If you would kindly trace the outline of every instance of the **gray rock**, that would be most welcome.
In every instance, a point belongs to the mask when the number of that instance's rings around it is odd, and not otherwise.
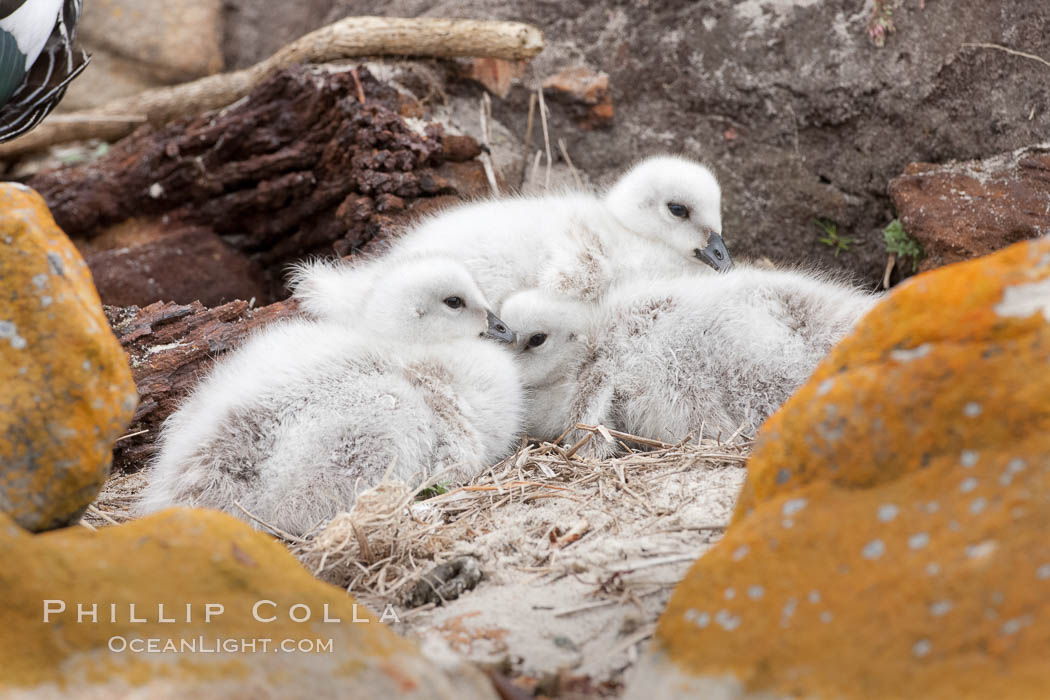
[[[86,4],[78,29],[78,39],[93,57],[90,66],[70,87],[62,104],[63,111],[87,109],[155,87],[196,79],[223,70],[223,11],[221,0],[184,0],[174,3],[157,0],[91,0]]]
[[[547,47],[534,63],[539,78],[579,63],[608,73],[616,112],[614,126],[609,130],[580,131],[569,110],[552,104],[554,136],[564,138],[575,164],[593,180],[605,183],[636,157],[660,151],[678,151],[710,161],[724,182],[726,238],[735,257],[768,257],[777,262],[802,261],[847,270],[875,284],[887,261],[881,230],[893,217],[886,184],[912,161],[937,162],[974,159],[1044,140],[1050,128],[1050,71],[1034,61],[995,50],[963,46],[968,42],[990,42],[1050,58],[1050,5],[1044,3],[928,2],[922,10],[916,0],[906,0],[894,12],[895,31],[880,49],[868,38],[868,10],[857,0],[768,0],[623,3],[582,1],[412,0],[312,0],[304,5],[283,7],[260,0],[232,0],[227,21],[227,63],[238,68],[264,57],[297,34],[348,15],[451,16],[520,20],[534,23],[545,31]],[[518,86],[505,101],[495,100],[495,116],[516,134],[523,134],[529,95]],[[834,220],[840,232],[857,238],[852,248],[834,257],[814,219]]]

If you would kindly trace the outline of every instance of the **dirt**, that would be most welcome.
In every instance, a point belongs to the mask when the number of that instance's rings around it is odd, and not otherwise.
[[[912,161],[939,162],[977,159],[1043,141],[1050,128],[1050,69],[1038,62],[992,49],[965,47],[968,42],[994,43],[1050,58],[1050,5],[1043,3],[990,3],[985,0],[905,0],[894,3],[894,31],[880,49],[867,37],[872,0],[724,0],[621,2],[538,2],[483,0],[312,0],[304,6],[273,7],[262,0],[230,0],[226,42],[228,67],[242,67],[270,54],[290,35],[348,15],[444,16],[523,20],[544,30],[548,46],[534,63],[537,78],[580,63],[608,73],[616,114],[612,129],[586,131],[577,127],[570,109],[552,104],[552,127],[588,179],[604,183],[637,157],[657,151],[679,151],[711,162],[724,184],[726,239],[732,254],[848,270],[872,284],[880,279],[887,258],[881,231],[894,217],[886,185]],[[528,93],[519,84],[505,100],[495,99],[494,114],[516,135],[524,134]],[[834,220],[842,234],[856,238],[850,249],[837,254],[821,242],[815,218]],[[477,84],[450,85],[451,96],[480,94]]]
[[[508,670],[514,675],[542,680],[560,676],[586,676],[598,682],[617,683],[636,659],[641,644],[647,639],[672,590],[691,565],[720,538],[746,471],[732,466],[686,469],[669,463],[629,482],[646,494],[644,505],[622,491],[576,496],[587,504],[566,497],[508,504],[494,513],[491,529],[471,541],[462,542],[455,550],[479,557],[487,576],[475,590],[443,605],[408,616],[396,629],[402,635],[419,639],[425,648],[442,645],[485,667]],[[581,538],[564,547],[554,547],[549,533],[587,527]]]

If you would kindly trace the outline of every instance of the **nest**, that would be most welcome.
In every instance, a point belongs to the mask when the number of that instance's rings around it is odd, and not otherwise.
[[[728,441],[688,439],[677,444],[664,443],[595,426],[577,425],[585,436],[573,445],[560,444],[569,431],[555,442],[523,443],[518,450],[477,477],[472,483],[445,491],[440,473],[415,490],[400,482],[386,481],[359,494],[351,511],[339,514],[317,530],[301,538],[282,533],[246,510],[246,516],[273,530],[297,558],[318,578],[338,586],[368,602],[403,602],[425,571],[464,554],[478,554],[471,544],[481,536],[499,529],[503,511],[514,505],[537,505],[547,499],[562,499],[582,505],[611,500],[634,513],[614,512],[613,519],[652,519],[656,528],[663,514],[654,510],[651,494],[666,478],[692,470],[744,466],[751,443],[735,434]],[[126,522],[134,517],[130,512],[146,479],[142,472],[114,475],[81,521],[84,526],[94,528]],[[543,546],[532,552],[522,543],[518,563],[542,571],[550,550],[564,549],[595,529],[585,519],[578,519],[551,526],[538,540]],[[624,453],[609,459],[596,459],[580,453],[590,439],[615,442]],[[720,535],[726,522],[713,522],[693,527]]]
[[[338,515],[305,536],[277,535],[312,574],[351,593],[356,600],[378,611],[390,603],[399,611],[395,631],[420,643],[444,645],[473,661],[532,679],[569,667],[584,677],[616,683],[635,661],[673,590],[694,561],[722,537],[743,479],[751,442],[736,435],[725,441],[706,439],[667,444],[594,426],[580,426],[584,438],[570,445],[563,442],[570,431],[554,442],[528,443],[466,485],[448,489],[439,474],[417,489],[389,480],[360,493],[351,511]],[[147,477],[141,472],[113,476],[81,522],[91,528],[125,522]],[[605,451],[587,443],[593,439],[602,449],[616,443],[622,454],[605,460],[589,456]],[[245,510],[244,515],[269,529],[270,525]],[[472,594],[453,600],[471,587]]]
[[[316,577],[338,586],[366,601],[403,601],[426,570],[463,554],[478,554],[470,543],[500,527],[501,512],[513,504],[535,504],[547,499],[562,499],[582,505],[615,495],[642,518],[660,519],[647,496],[660,479],[692,470],[731,466],[743,467],[750,447],[750,441],[687,440],[673,445],[613,431],[600,426],[575,426],[586,432],[583,439],[572,446],[556,442],[524,443],[517,451],[466,485],[421,500],[421,494],[431,493],[442,475],[437,475],[415,491],[400,483],[385,483],[361,493],[351,511],[336,516],[318,532],[286,542],[291,550]],[[591,531],[593,525],[582,518],[551,527],[539,540],[548,549],[564,549]],[[625,453],[605,461],[580,455],[580,449],[591,438],[617,442]],[[720,534],[726,523],[713,521],[701,528]],[[542,564],[546,553],[536,552],[531,564]]]

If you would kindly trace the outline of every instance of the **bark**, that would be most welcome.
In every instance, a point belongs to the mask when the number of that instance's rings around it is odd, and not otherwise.
[[[388,233],[418,199],[451,194],[472,195],[475,185],[458,166],[481,165],[443,161],[473,158],[477,144],[467,137],[445,137],[440,124],[428,124],[421,133],[406,122],[406,116],[422,117],[422,107],[413,99],[374,79],[366,69],[335,71],[298,66],[273,75],[236,106],[172,123],[162,128],[144,127],[112,148],[105,157],[87,164],[41,173],[27,182],[45,198],[59,226],[74,239],[90,239],[108,227],[135,217],[158,220],[172,229],[196,225],[207,227],[268,271],[275,280],[275,298],[280,298],[280,273],[288,262],[310,255],[324,255],[361,248],[377,235]]]
[[[158,302],[145,307],[104,307],[112,328],[128,355],[139,397],[139,405],[124,438],[115,444],[113,469],[123,471],[134,471],[146,465],[156,450],[154,445],[164,419],[174,411],[219,356],[238,345],[248,334],[265,324],[297,315],[297,303],[292,299],[253,310],[246,301],[234,301],[215,308],[207,308],[197,302],[186,305]]]

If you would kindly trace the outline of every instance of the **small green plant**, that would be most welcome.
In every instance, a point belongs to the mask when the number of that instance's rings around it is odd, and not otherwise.
[[[841,251],[849,251],[854,242],[854,237],[840,234],[837,229],[837,224],[827,219],[816,219],[815,223],[822,231],[824,235],[817,240],[822,243],[832,248],[835,256],[837,257]]]
[[[424,501],[446,493],[450,490],[450,482],[439,482],[420,491],[416,496],[415,501]]]
[[[895,219],[884,228],[884,237],[888,253],[895,254],[900,261],[906,258],[912,258],[913,272],[917,272],[919,263],[925,254],[920,243],[906,233],[899,219]]]

